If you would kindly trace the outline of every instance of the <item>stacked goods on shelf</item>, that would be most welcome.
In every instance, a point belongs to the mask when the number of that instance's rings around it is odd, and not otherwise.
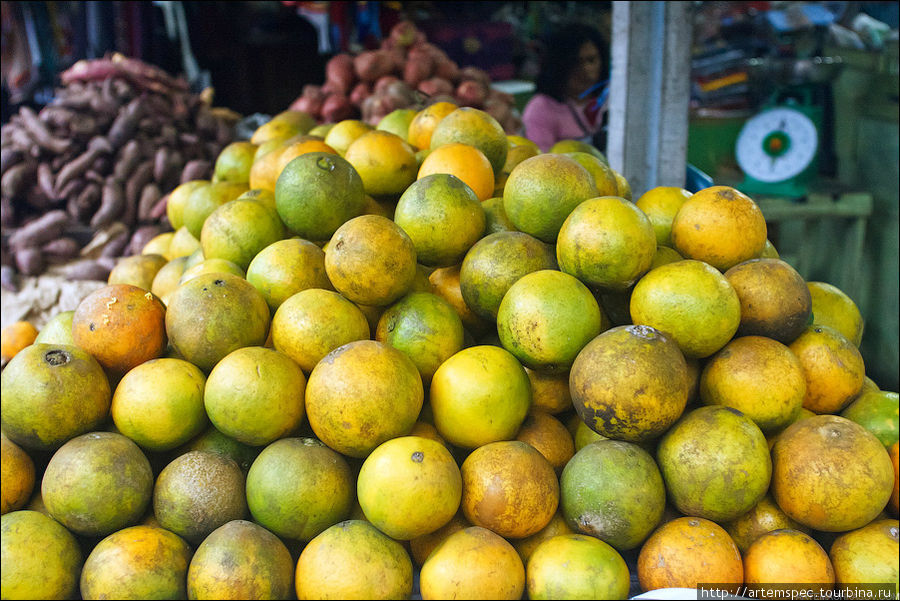
[[[868,380],[858,347],[864,322],[852,299],[832,285],[805,281],[770,245],[764,217],[754,200],[732,188],[654,188],[631,202],[629,185],[594,148],[568,141],[546,154],[522,137],[506,136],[494,117],[467,106],[436,115],[428,106],[395,133],[353,120],[338,121],[321,139],[309,114],[289,110],[258,129],[250,141],[229,144],[215,162],[219,181],[191,180],[175,188],[166,209],[175,233],[151,240],[129,268],[38,331],[22,323],[4,334],[3,350],[12,357],[2,373],[3,466],[2,597],[82,598],[411,598],[418,567],[421,598],[625,598],[634,591],[713,584],[733,592],[790,586],[793,597],[866,583],[879,584],[896,596],[898,576],[898,396]],[[453,151],[437,170],[424,172],[425,161],[447,147]],[[467,182],[490,181],[494,197],[482,199]]]
[[[25,106],[2,127],[2,212],[4,239],[4,285],[11,284],[12,268],[25,275],[40,275],[48,265],[77,259],[87,244],[90,258],[112,259],[139,251],[150,237],[163,230],[159,220],[165,216],[165,195],[183,179],[199,179],[211,176],[213,162],[223,147],[233,139],[232,130],[238,116],[226,110],[211,107],[211,94],[190,94],[185,82],[141,61],[116,54],[105,58],[80,61],[61,74],[61,85],[53,101],[37,113]],[[105,279],[110,261],[72,264],[66,273],[73,278]]]
[[[350,118],[359,118],[374,126],[386,115],[397,109],[422,108],[422,104],[446,101],[459,105],[483,109],[496,118],[507,133],[514,134],[520,129],[521,122],[514,109],[514,99],[511,95],[492,88],[490,77],[484,70],[470,66],[462,68],[441,49],[427,41],[424,34],[410,21],[402,21],[393,27],[378,49],[364,51],[356,55],[341,53],[331,58],[326,65],[326,80],[323,85],[307,85],[290,108],[307,112],[322,121],[331,123]]]

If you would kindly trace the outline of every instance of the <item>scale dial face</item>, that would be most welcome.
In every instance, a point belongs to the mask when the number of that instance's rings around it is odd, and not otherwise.
[[[787,107],[779,107],[762,112],[746,122],[738,137],[736,148],[736,160],[745,174],[761,182],[770,183],[782,182],[800,174],[811,164],[816,155],[818,143],[818,134],[814,122],[803,113]]]

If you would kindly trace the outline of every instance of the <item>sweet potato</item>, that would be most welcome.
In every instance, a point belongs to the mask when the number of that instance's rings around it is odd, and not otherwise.
[[[346,53],[339,53],[327,61],[325,68],[326,82],[331,82],[341,91],[345,94],[349,92],[356,79],[354,71],[354,58],[350,55]]]
[[[455,94],[459,101],[460,105],[479,108],[483,106],[483,104],[487,97],[487,89],[480,81],[474,80],[463,80],[457,87]]]
[[[9,248],[16,249],[40,246],[60,236],[64,228],[69,222],[69,218],[65,211],[55,210],[46,213],[39,217],[27,223],[13,233],[9,239]]]
[[[28,160],[23,162],[16,164],[6,170],[0,179],[0,192],[3,196],[13,200],[23,198],[28,189],[35,181],[37,168],[36,163],[32,160]]]
[[[102,190],[100,206],[90,221],[90,226],[96,230],[104,227],[118,218],[124,209],[125,203],[124,193],[121,186],[115,178],[107,178]]]
[[[169,193],[159,199],[154,205],[151,210],[149,216],[151,221],[157,221],[166,215],[167,205],[169,197]]]
[[[82,246],[74,238],[68,237],[61,237],[44,244],[41,248],[44,257],[48,263],[59,263],[67,261],[77,255]]]
[[[349,96],[349,101],[353,104],[359,106],[367,97],[371,95],[371,90],[368,83],[361,81],[355,85]]]
[[[389,112],[399,108],[406,108],[413,104],[415,100],[415,94],[412,88],[403,81],[397,81],[388,85],[384,92],[384,99]]]
[[[157,225],[145,225],[136,229],[132,235],[127,248],[127,254],[140,254],[141,251],[151,239],[162,232],[162,228]]]
[[[290,105],[289,109],[303,111],[314,117],[318,117],[320,113],[324,98],[325,97],[300,96]]]
[[[132,139],[119,150],[117,160],[113,170],[113,175],[121,181],[125,181],[131,174],[141,160],[141,150],[139,141]]]
[[[9,148],[3,148],[0,152],[0,175],[5,174],[8,169],[14,165],[20,163],[23,159],[23,153],[17,149]]]
[[[138,208],[138,218],[139,222],[146,222],[151,221],[150,215],[153,208],[162,195],[158,186],[154,183],[150,182],[144,186],[139,197]]]
[[[67,204],[67,212],[75,219],[79,222],[87,224],[90,216],[94,213],[99,203],[101,195],[101,188],[99,184],[95,182],[89,182],[77,196],[70,198]]]
[[[434,60],[427,50],[421,50],[417,47],[410,50],[406,63],[403,69],[403,79],[409,86],[416,87],[419,83],[432,76],[434,69]]]
[[[393,75],[386,75],[379,78],[375,83],[373,87],[373,93],[377,94],[378,93],[384,92],[389,85],[400,80],[397,76]]]
[[[457,63],[451,59],[447,58],[445,59],[436,61],[434,75],[452,82],[458,81],[460,77],[460,69]]]
[[[490,77],[486,71],[477,67],[472,66],[468,66],[461,69],[459,76],[461,80],[474,80],[482,83],[485,89],[489,88],[491,83]]]
[[[141,119],[144,115],[143,108],[143,104],[140,98],[135,98],[119,112],[108,132],[108,138],[111,145],[115,148],[121,147],[131,139],[137,130],[138,125]]]
[[[112,237],[109,240],[103,247],[100,253],[100,257],[118,257],[123,254],[131,239],[131,232],[127,228],[123,228],[123,231]]]
[[[4,228],[11,228],[15,226],[17,217],[15,208],[12,200],[6,196],[2,196],[0,199],[0,224]]]
[[[186,163],[182,171],[180,182],[183,183],[195,180],[207,179],[210,177],[212,169],[212,164],[206,160],[199,160],[195,159]]]
[[[19,111],[24,127],[39,146],[45,150],[53,154],[62,154],[69,150],[72,144],[71,140],[66,140],[53,137],[45,124],[31,108],[24,106]]]
[[[41,249],[36,247],[26,247],[14,251],[15,261],[16,267],[19,273],[29,276],[41,273],[45,267],[45,261]]]
[[[358,54],[353,60],[353,67],[356,74],[360,80],[368,82],[374,82],[380,77],[390,74],[397,67],[391,54],[384,50],[370,50]]]
[[[153,174],[153,162],[150,160],[146,160],[139,165],[125,184],[125,198],[127,206],[133,206],[137,207],[143,188],[152,180]]]
[[[60,274],[68,280],[86,280],[107,281],[111,268],[102,264],[96,260],[90,259],[85,259],[64,265],[60,269]]]
[[[443,94],[448,95],[452,95],[454,91],[454,86],[449,80],[439,77],[432,77],[421,82],[417,87],[418,90],[430,97]]]
[[[56,199],[56,192],[55,190],[52,169],[49,163],[43,162],[37,165],[36,176],[37,184],[41,191],[47,198]]]
[[[351,118],[355,113],[355,108],[350,103],[347,97],[339,94],[332,94],[325,99],[322,108],[322,116],[325,122],[334,123]]]
[[[95,159],[100,155],[100,151],[96,148],[89,148],[76,158],[65,165],[59,172],[56,179],[55,186],[60,196],[62,189],[71,181],[80,177],[88,170]]]

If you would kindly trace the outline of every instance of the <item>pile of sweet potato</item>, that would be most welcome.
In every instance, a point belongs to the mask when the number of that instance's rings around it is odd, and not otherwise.
[[[221,149],[233,140],[233,127],[238,116],[226,110],[211,108],[211,94],[191,94],[186,83],[140,60],[114,55],[99,59],[80,61],[61,74],[61,83],[52,102],[37,112],[25,106],[4,125],[0,134],[3,247],[3,285],[12,284],[14,270],[27,275],[40,274],[49,263],[68,263],[80,256],[110,259],[136,251],[154,234],[165,230],[165,196],[182,181],[211,177],[213,164]],[[109,261],[72,263],[71,278],[97,277]]]
[[[390,112],[399,108],[418,108],[437,101],[448,101],[458,105],[479,108],[493,115],[509,134],[517,132],[522,122],[513,108],[515,102],[512,96],[491,88],[491,79],[484,70],[470,66],[461,68],[441,49],[427,41],[425,36],[412,22],[404,21],[394,26],[379,48],[354,55],[343,53],[335,55],[326,63],[326,82],[322,85],[306,85],[290,108],[307,112],[324,122],[335,122],[350,118],[359,118],[373,125]]]

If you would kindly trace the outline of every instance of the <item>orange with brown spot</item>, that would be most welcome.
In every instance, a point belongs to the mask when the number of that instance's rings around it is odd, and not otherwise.
[[[132,368],[146,361],[162,356],[167,344],[165,321],[166,310],[160,300],[147,290],[128,284],[118,284],[104,287],[86,296],[77,307],[73,318],[72,331],[75,344],[95,357],[111,376],[120,377]]]
[[[521,538],[534,534],[546,526],[556,512],[559,502],[559,483],[552,465],[536,450],[528,444],[518,441],[500,441],[482,446],[473,451],[463,463],[461,469],[463,483],[462,498],[462,508],[467,519],[475,525],[485,527],[504,537],[511,538]]]

